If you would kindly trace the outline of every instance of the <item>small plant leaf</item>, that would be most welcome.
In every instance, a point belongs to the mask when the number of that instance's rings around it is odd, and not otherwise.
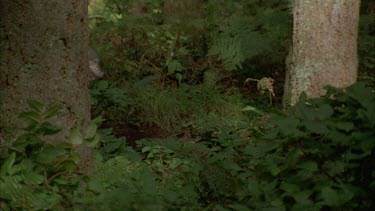
[[[101,138],[99,134],[95,134],[93,138],[89,139],[86,139],[85,141],[85,145],[89,147],[94,147],[100,142]]]
[[[68,139],[71,144],[75,145],[79,145],[83,143],[83,137],[80,130],[80,127],[77,126],[73,128],[72,129],[70,132],[69,139]]]
[[[145,147],[143,148],[142,149],[142,153],[143,153],[147,152],[151,150],[151,147]]]
[[[66,154],[66,151],[56,146],[50,145],[45,146],[42,151],[38,153],[38,155],[36,159],[37,162],[45,164],[50,164],[54,162],[59,156]]]
[[[85,137],[85,139],[89,139],[93,138],[96,134],[97,132],[97,128],[98,128],[95,122],[91,121],[88,126]]]
[[[36,131],[39,133],[46,135],[51,135],[56,134],[62,130],[61,128],[51,124],[52,123],[47,122],[43,122],[40,126],[38,130]]]
[[[44,112],[44,114],[45,118],[49,118],[54,116],[59,112],[62,107],[61,105],[55,105],[51,107],[47,109],[48,110]]]
[[[263,112],[256,108],[252,106],[246,105],[248,106],[246,106],[241,110],[244,111],[249,111],[259,114],[263,114]]]
[[[339,196],[338,192],[330,187],[324,187],[321,192],[322,196],[322,197],[327,205],[330,206],[335,206],[339,205]]]
[[[35,100],[28,100],[27,102],[30,107],[31,108],[36,111],[39,112],[43,112],[45,110],[45,106],[41,103]]]
[[[19,116],[19,118],[29,121],[31,121],[40,122],[41,118],[40,114],[38,112],[32,111],[28,111],[30,112],[22,112]]]
[[[11,173],[11,169],[15,161],[16,156],[15,152],[13,152],[4,163],[1,167],[0,174],[2,176],[6,175],[7,173],[9,174]]]
[[[305,162],[299,165],[299,168],[311,171],[316,171],[318,170],[318,166],[316,162],[310,161],[306,162]]]
[[[33,171],[31,172],[29,172],[25,173],[25,182],[28,184],[35,185],[39,185],[43,183],[45,177],[44,176]]]

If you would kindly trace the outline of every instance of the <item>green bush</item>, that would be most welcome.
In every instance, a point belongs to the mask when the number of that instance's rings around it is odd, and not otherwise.
[[[237,70],[241,70],[244,63],[244,71],[259,69],[259,63],[279,63],[285,60],[288,42],[284,42],[291,36],[291,17],[289,0],[267,1],[250,0],[244,1],[221,1],[212,0],[204,2],[197,0],[186,0],[181,2],[156,0],[139,2],[135,1],[124,1],[102,0],[94,3],[90,8],[89,12],[93,17],[90,22],[91,42],[102,57],[103,67],[110,77],[118,79],[141,79],[148,75],[161,76],[163,83],[165,79],[191,84],[202,81],[202,77],[206,71],[219,70],[219,72]]]
[[[191,196],[183,205],[188,201],[200,209],[233,210],[260,210],[267,209],[290,210],[316,210],[327,209],[340,210],[345,209],[349,210],[368,209],[375,207],[372,197],[375,192],[375,129],[374,94],[362,84],[357,84],[344,90],[329,88],[326,97],[302,101],[287,111],[281,111],[272,115],[267,124],[271,127],[262,131],[245,128],[235,130],[223,127],[215,127],[205,130],[211,132],[197,143],[187,143],[171,139],[143,140],[139,142],[144,157],[142,166],[147,166],[153,173],[156,187],[154,194],[159,193],[163,196],[167,192],[173,193],[177,200],[186,195]],[[164,208],[180,207],[181,203],[174,204],[159,195],[157,204]],[[130,201],[125,207],[129,208],[129,204],[138,204],[142,201]],[[124,189],[118,191],[130,191]]]
[[[242,115],[243,99],[237,90],[233,88],[226,91],[226,94],[219,86],[213,87],[209,87],[198,85],[191,85],[183,84],[179,87],[165,87],[161,86],[152,78],[147,78],[125,85],[116,85],[104,80],[98,81],[94,84],[91,90],[93,110],[95,115],[103,115],[106,119],[126,121],[131,123],[146,124],[156,126],[165,130],[171,131],[176,127],[183,125],[194,125],[199,124],[203,120],[212,119],[215,115],[219,121],[225,120],[228,124],[235,125],[246,121],[246,117]]]
[[[7,150],[8,155],[6,159],[0,161],[1,170],[0,171],[0,210],[38,210],[55,209],[72,206],[73,193],[82,177],[78,170],[79,155],[73,150],[73,146],[69,143],[65,142],[58,144],[51,144],[46,142],[47,138],[59,132],[61,129],[49,123],[48,119],[55,116],[59,109],[59,106],[54,106],[48,109],[38,102],[34,101],[29,101],[30,111],[21,113],[20,116],[25,122],[27,126],[17,131],[15,139],[6,140],[8,145]]]
[[[255,208],[267,206],[296,210],[319,210],[324,208],[341,209],[367,209],[374,206],[373,196],[375,189],[375,168],[374,164],[375,158],[375,101],[374,94],[362,84],[356,84],[344,90],[346,91],[329,88],[325,97],[310,100],[306,102],[300,102],[286,113],[274,115],[270,122],[276,125],[264,138],[253,145],[246,146],[245,154],[249,155],[249,165],[254,167],[254,173],[250,178],[248,185],[252,204]]]
[[[218,123],[213,124],[207,121],[207,130],[191,130],[202,138],[196,143],[172,139],[139,140],[140,153],[124,146],[124,140],[115,138],[107,131],[97,131],[93,125],[83,137],[77,129],[72,130],[69,142],[56,145],[47,144],[42,137],[58,133],[59,129],[45,121],[57,111],[57,106],[49,109],[34,101],[28,102],[33,110],[20,114],[28,123],[25,129],[11,145],[8,158],[0,161],[1,208],[6,210],[17,209],[60,209],[73,208],[77,210],[212,210],[262,210],[267,209],[290,210],[360,210],[374,208],[375,180],[375,98],[374,93],[362,84],[356,84],[344,90],[329,88],[325,97],[300,102],[286,111],[275,112],[266,124],[270,128],[261,130],[243,124],[235,129]],[[102,132],[102,140],[95,151],[95,165],[96,175],[91,177],[82,176],[77,169],[78,158],[72,149],[73,144],[83,143],[90,146],[95,145],[92,139]]]
[[[234,131],[221,128],[200,142],[195,144],[163,140],[144,141],[140,142],[145,154],[145,163],[161,176],[160,180],[161,184],[193,184],[201,207],[221,210],[234,209],[249,210],[268,209],[297,210],[346,209],[353,210],[374,208],[373,196],[375,189],[375,145],[374,140],[375,111],[374,113],[375,101],[374,94],[360,83],[345,90],[346,91],[329,88],[326,96],[318,99],[314,99],[299,103],[287,111],[272,115],[269,121],[270,129],[265,130],[263,135],[253,132],[253,138],[243,137],[243,130]]]

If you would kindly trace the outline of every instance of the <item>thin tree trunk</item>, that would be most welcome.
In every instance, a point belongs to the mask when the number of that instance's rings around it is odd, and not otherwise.
[[[294,0],[293,16],[294,15],[293,43],[287,64],[287,73],[284,96],[284,105],[292,105],[297,102],[301,93],[305,92],[307,96],[312,98],[321,96],[325,94],[325,87],[329,85],[340,88],[344,88],[356,82],[357,76],[358,61],[357,54],[357,46],[359,15],[360,0],[312,0],[308,1],[298,0]]]
[[[76,124],[85,127],[90,119],[90,111],[88,83],[88,62],[87,58],[88,38],[88,27],[87,0],[50,0],[46,1],[38,0],[27,1],[19,0],[0,0],[0,12],[1,16],[0,25],[1,38],[0,63],[0,131],[20,126],[17,116],[19,112],[24,111],[27,107],[26,100],[35,99],[47,105],[58,103],[64,104],[63,109],[53,123],[64,128],[59,137],[55,137],[51,142],[59,142],[69,135],[69,130]],[[89,150],[80,149],[83,156],[82,167],[91,162],[91,154]]]

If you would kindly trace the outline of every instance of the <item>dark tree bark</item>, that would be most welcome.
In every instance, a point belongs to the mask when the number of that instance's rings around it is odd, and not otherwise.
[[[55,137],[51,142],[59,142],[68,136],[70,129],[75,125],[85,127],[90,119],[90,99],[88,87],[88,62],[87,58],[88,40],[88,27],[87,0],[34,0],[30,1],[16,0],[0,0],[0,30],[1,34],[0,69],[0,127],[1,131],[21,125],[16,116],[27,107],[26,100],[35,99],[47,105],[59,103],[64,105],[62,111],[52,122],[64,128],[59,137]],[[81,168],[91,162],[91,154],[89,149],[79,149],[83,156]]]

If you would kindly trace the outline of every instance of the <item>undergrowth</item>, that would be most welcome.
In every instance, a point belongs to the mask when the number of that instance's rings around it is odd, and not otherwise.
[[[77,141],[74,129],[68,141],[57,145],[45,144],[43,136],[57,134],[59,129],[48,123],[48,117],[55,113],[56,108],[48,109],[35,102],[31,102],[32,111],[24,113],[20,116],[28,121],[28,125],[12,143],[8,150],[10,156],[0,162],[1,210],[24,209],[40,210],[45,209],[106,210],[262,210],[266,209],[289,210],[356,210],[373,209],[375,205],[372,197],[375,193],[375,132],[374,93],[362,84],[356,84],[344,90],[329,88],[325,97],[300,102],[290,109],[274,113],[264,123],[264,127],[254,127],[250,124],[242,124],[234,130],[216,122],[216,126],[204,131],[192,130],[193,135],[202,137],[195,142],[191,140],[180,140],[175,137],[164,139],[145,139],[138,142],[139,151],[135,151],[125,145],[125,139],[113,137],[108,130],[97,130],[93,127],[78,137],[85,137],[85,141]],[[79,173],[77,162],[78,158],[72,146],[79,143],[95,147],[95,176],[88,177]],[[91,137],[95,137],[100,134],[100,142],[93,143]],[[259,116],[257,126],[263,117]]]
[[[248,120],[243,114],[244,101],[237,89],[222,89],[218,86],[214,88],[208,88],[204,86],[183,84],[179,87],[161,87],[156,83],[149,82],[145,79],[137,82],[124,85],[120,88],[116,87],[109,87],[109,81],[98,81],[92,88],[92,92],[94,113],[103,115],[105,118],[114,119],[118,119],[129,122],[153,125],[157,126],[165,130],[170,131],[182,124],[197,124],[202,119],[207,119],[213,116],[217,116],[224,120],[229,124],[235,125]]]

